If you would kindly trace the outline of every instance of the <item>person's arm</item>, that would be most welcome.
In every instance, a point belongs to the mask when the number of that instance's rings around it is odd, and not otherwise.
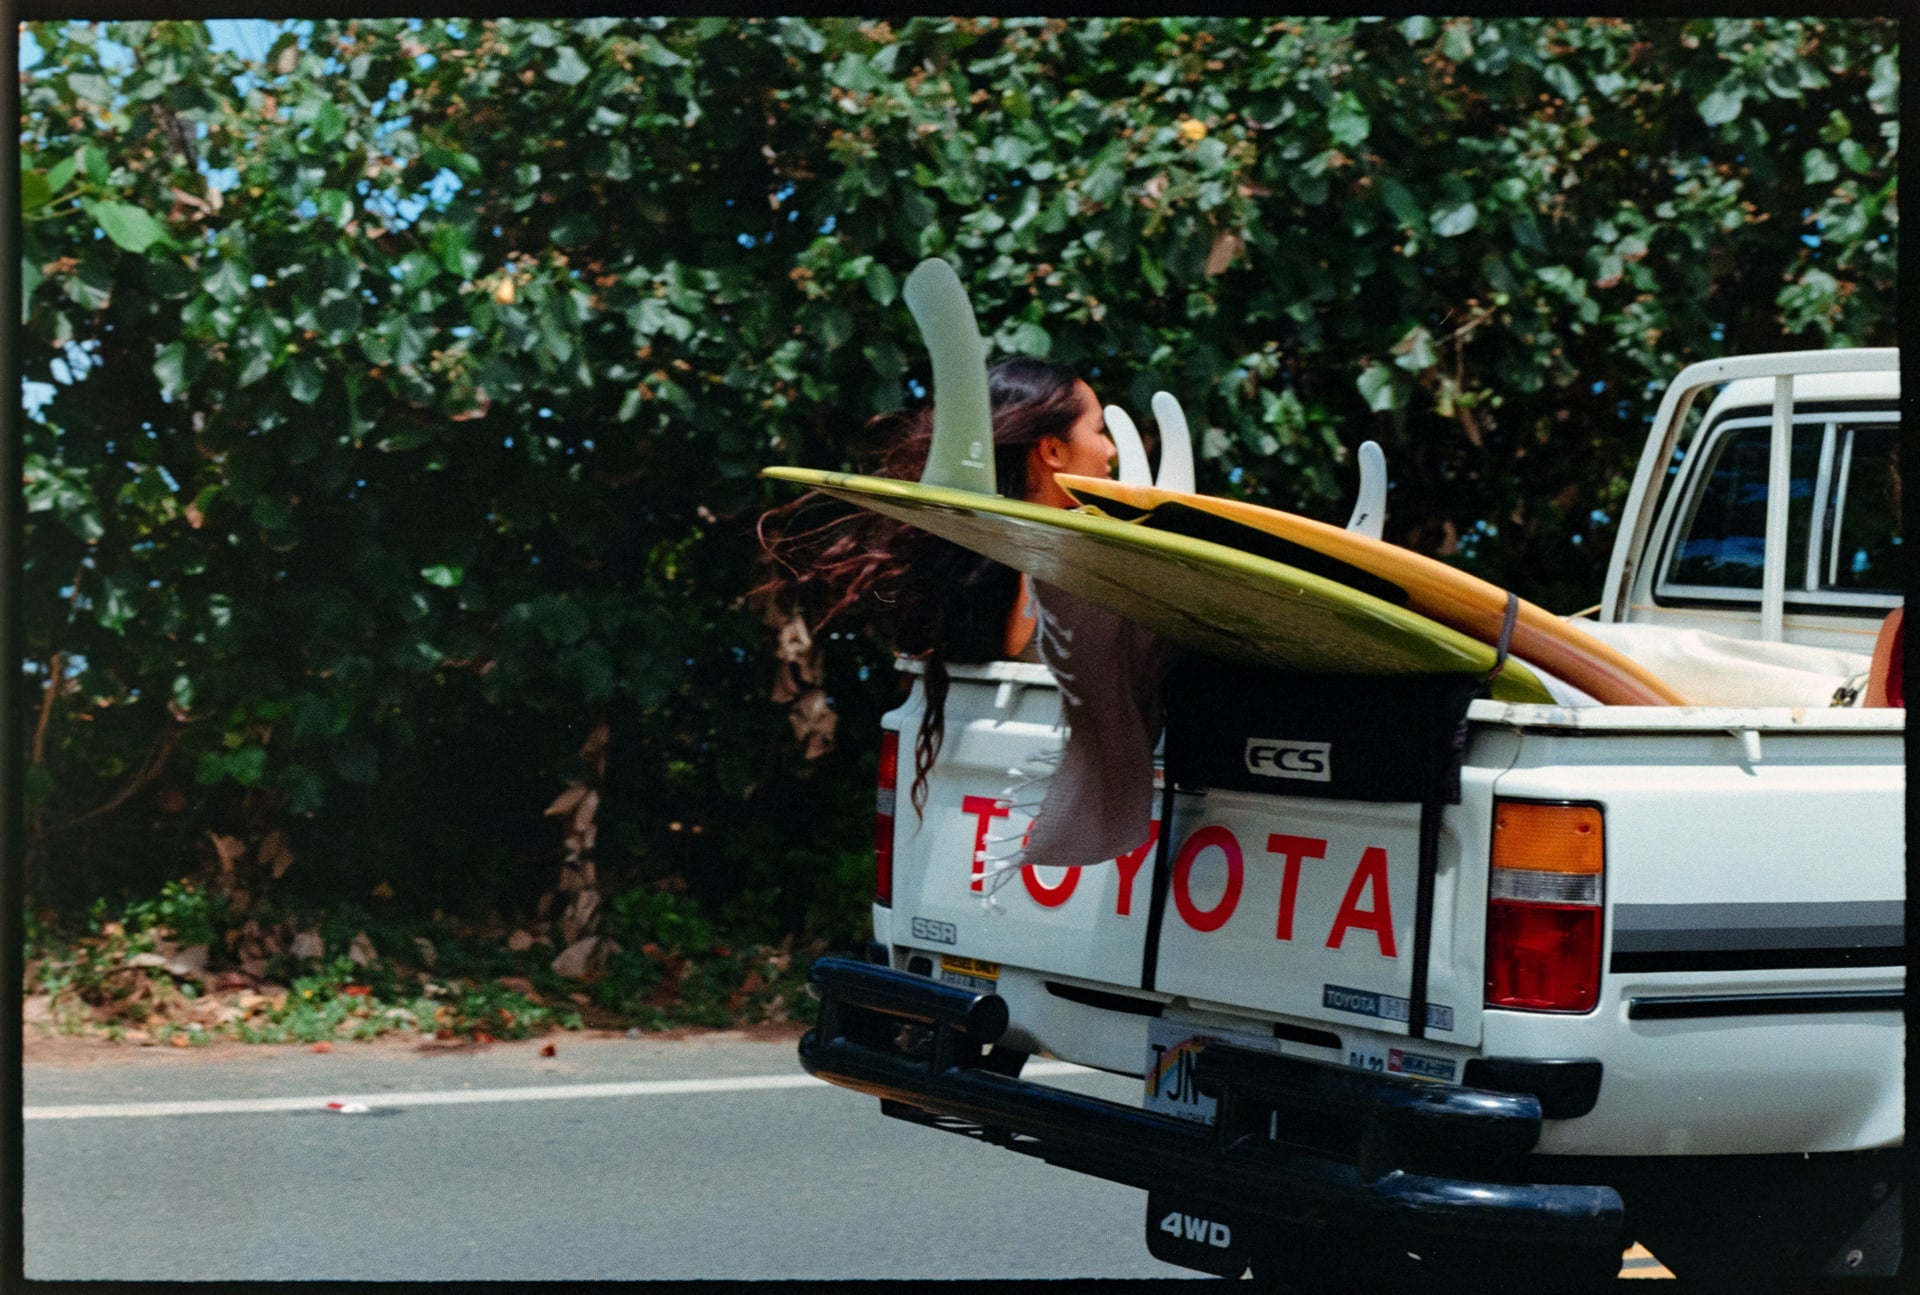
[[[1019,585],[1007,623],[1002,656],[1006,659],[1018,658],[1025,652],[1037,628],[1037,621],[1032,605],[1027,574],[1021,573]]]

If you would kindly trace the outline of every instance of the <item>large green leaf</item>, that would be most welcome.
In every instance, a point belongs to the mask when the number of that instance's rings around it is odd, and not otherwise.
[[[1399,406],[1401,396],[1391,368],[1381,364],[1372,364],[1362,369],[1355,385],[1365,402],[1368,409],[1377,412],[1389,411]]]
[[[1719,126],[1729,123],[1740,116],[1745,102],[1745,87],[1736,79],[1730,77],[1724,80],[1699,102],[1698,109],[1701,118],[1710,126]]]
[[[83,204],[87,212],[114,243],[130,253],[141,254],[157,243],[167,241],[167,231],[163,224],[142,208],[126,203],[86,199]]]
[[[545,75],[550,79],[565,86],[574,86],[586,79],[592,70],[571,45],[563,45],[557,49],[554,60],[545,71]]]
[[[1824,149],[1810,148],[1802,154],[1802,173],[1804,181],[1811,185],[1826,184],[1837,178],[1839,173],[1838,167],[1831,156]]]
[[[19,194],[22,212],[31,212],[50,203],[54,195],[53,189],[46,175],[36,170],[22,168]]]
[[[1358,98],[1350,92],[1341,92],[1328,110],[1327,125],[1330,136],[1343,147],[1352,148],[1365,141],[1371,131],[1371,118]]]
[[[115,97],[114,87],[104,76],[89,72],[72,72],[67,77],[68,88],[82,100],[101,107],[109,105]]]
[[[319,363],[306,359],[299,359],[287,364],[282,372],[289,394],[301,404],[312,405],[318,400],[324,387],[325,374]]]
[[[1436,236],[1450,238],[1464,234],[1474,228],[1478,219],[1478,208],[1472,200],[1463,200],[1436,207],[1429,216],[1431,230]]]

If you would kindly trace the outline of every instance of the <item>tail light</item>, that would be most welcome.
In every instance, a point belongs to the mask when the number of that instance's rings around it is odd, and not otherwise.
[[[1598,1003],[1601,966],[1605,821],[1598,806],[1496,800],[1486,966],[1486,1006],[1534,1011],[1587,1012]]]
[[[883,731],[879,762],[875,823],[875,900],[879,905],[892,906],[894,816],[898,765],[899,736],[898,731]]]

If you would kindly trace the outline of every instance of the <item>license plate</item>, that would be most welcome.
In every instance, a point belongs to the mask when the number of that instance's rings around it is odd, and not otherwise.
[[[1147,1054],[1143,1073],[1145,1109],[1201,1124],[1213,1124],[1217,1104],[1214,1098],[1200,1092],[1195,1082],[1195,1065],[1200,1052],[1213,1043],[1229,1043],[1249,1050],[1281,1053],[1281,1041],[1265,1035],[1222,1030],[1156,1018],[1149,1021]],[[1460,1063],[1453,1058],[1417,1049],[1352,1039],[1338,1054],[1348,1067],[1454,1085],[1460,1082]],[[1318,1050],[1302,1050],[1300,1055],[1326,1055]]]
[[[1213,1124],[1217,1104],[1215,1099],[1200,1092],[1195,1082],[1195,1063],[1201,1051],[1211,1043],[1228,1043],[1251,1050],[1278,1053],[1281,1049],[1279,1041],[1270,1036],[1236,1032],[1155,1018],[1148,1021],[1148,1045],[1144,1073],[1144,1109],[1201,1124]]]
[[[978,993],[988,993],[997,991],[1001,970],[1000,964],[954,955],[941,955],[939,981]]]

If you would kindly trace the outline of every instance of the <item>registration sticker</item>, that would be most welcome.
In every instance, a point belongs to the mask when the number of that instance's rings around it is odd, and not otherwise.
[[[1458,1083],[1458,1063],[1451,1058],[1418,1052],[1398,1047],[1385,1047],[1355,1042],[1347,1048],[1347,1063],[1350,1067],[1380,1073],[1396,1074],[1439,1083]]]
[[[979,993],[995,992],[1001,972],[1000,964],[954,955],[941,955],[939,981]]]

